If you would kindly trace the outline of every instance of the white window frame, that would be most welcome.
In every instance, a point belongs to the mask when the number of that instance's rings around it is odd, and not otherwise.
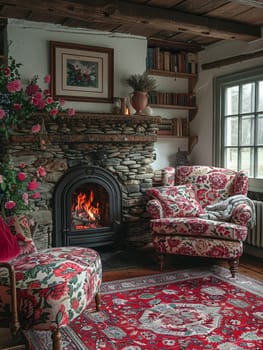
[[[226,88],[235,85],[247,83],[256,81],[263,80],[263,66],[254,68],[221,76],[214,78],[214,107],[213,130],[213,163],[217,166],[224,167],[225,162],[224,155],[224,124],[225,120],[224,115],[224,93]],[[249,178],[249,190],[257,192],[263,192],[263,179]],[[263,158],[262,160],[257,160],[263,162]]]

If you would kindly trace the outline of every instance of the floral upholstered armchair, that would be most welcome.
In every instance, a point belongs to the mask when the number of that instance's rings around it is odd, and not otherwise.
[[[79,315],[95,298],[97,311],[100,307],[100,288],[102,276],[101,260],[99,255],[94,249],[79,247],[64,247],[50,248],[37,251],[30,233],[27,217],[15,217],[7,224],[0,215],[0,321],[11,319],[11,331],[14,336],[21,330],[31,329],[52,331],[52,350],[62,350],[60,329],[68,324]],[[16,236],[11,233],[10,226],[15,226]]]
[[[238,268],[239,258],[243,252],[243,243],[247,235],[248,227],[254,225],[255,213],[253,202],[247,197],[248,179],[243,171],[237,172],[227,169],[208,166],[178,166],[176,169],[169,167],[164,171],[165,186],[149,188],[147,192],[149,199],[146,210],[151,214],[152,243],[159,255],[162,269],[165,253],[228,259],[231,273],[234,278]]]

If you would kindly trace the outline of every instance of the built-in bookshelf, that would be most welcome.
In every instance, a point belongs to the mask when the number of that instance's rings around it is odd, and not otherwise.
[[[172,136],[183,137],[188,137],[189,135],[189,125],[188,118],[162,118],[160,123],[159,126],[158,135]]]
[[[197,136],[190,136],[189,124],[194,118],[197,112],[196,99],[194,90],[198,77],[198,57],[197,52],[193,52],[176,48],[156,46],[148,46],[147,53],[147,59],[146,61],[148,74],[174,80],[174,91],[163,91],[161,89],[149,95],[149,103],[152,108],[161,109],[188,110],[188,118],[167,118],[163,116],[158,133],[159,137],[174,138],[188,138],[189,148],[189,152],[197,142],[198,138]],[[183,79],[187,79],[188,82],[186,91],[176,91],[177,85],[177,78]]]
[[[196,52],[190,52],[174,50],[173,51],[160,48],[161,47],[147,47],[147,69],[151,69],[164,71],[169,72],[175,72],[191,74],[197,74],[198,68],[198,57]]]

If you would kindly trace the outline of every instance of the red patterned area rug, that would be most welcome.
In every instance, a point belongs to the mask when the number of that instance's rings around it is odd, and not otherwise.
[[[63,350],[96,350],[100,349],[115,350],[169,350],[192,350],[207,349],[230,350],[248,349],[259,350],[263,349],[263,283],[239,274],[237,279],[232,279],[226,269],[214,265],[209,271],[204,269],[192,270],[184,270],[155,275],[103,283],[102,288],[102,307],[100,312],[91,313],[87,311],[73,321],[70,326],[62,330]],[[28,336],[34,350],[51,349],[50,333],[41,331],[29,331]]]

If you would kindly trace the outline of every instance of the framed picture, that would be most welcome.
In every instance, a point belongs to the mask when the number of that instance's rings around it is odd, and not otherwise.
[[[52,76],[51,87],[51,92],[53,97],[79,101],[112,103],[113,99],[113,49],[100,47],[82,45],[76,44],[50,41],[51,55],[51,72]]]

